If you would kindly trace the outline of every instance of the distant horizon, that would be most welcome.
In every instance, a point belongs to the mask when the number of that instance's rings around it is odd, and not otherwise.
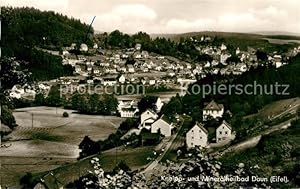
[[[189,0],[188,2],[183,0],[154,0],[150,1],[136,0],[117,0],[113,1],[97,0],[91,0],[88,2],[81,0],[11,0],[2,4],[2,6],[23,7],[33,7],[41,10],[54,11],[80,20],[85,23],[90,24],[94,16],[96,17],[93,27],[95,31],[107,32],[116,30],[117,29],[125,33],[132,34],[141,31],[151,34],[177,34],[204,31],[213,31],[243,33],[256,33],[265,32],[292,33],[300,35],[300,26],[299,22],[300,18],[300,2],[296,0],[287,0],[283,2],[278,0],[246,0],[242,2],[235,0],[225,0],[221,1],[215,0]]]
[[[228,31],[217,31],[211,30],[193,31],[174,33],[149,33],[145,31],[138,31],[134,33],[130,33],[117,29],[110,31],[104,31],[94,30],[94,33],[97,34],[110,33],[117,30],[123,33],[125,33],[129,35],[133,35],[139,32],[144,32],[150,35],[177,35],[193,33],[206,33],[204,32],[210,33],[208,32],[214,33],[212,32],[219,33],[230,33],[245,34],[262,35],[270,35],[268,36],[277,35],[282,35],[300,37],[300,33],[297,33],[285,31],[264,31],[250,32]]]

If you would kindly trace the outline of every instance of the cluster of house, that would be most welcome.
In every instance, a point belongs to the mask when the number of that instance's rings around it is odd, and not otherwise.
[[[158,114],[160,110],[162,105],[159,99],[155,109],[156,110],[148,109],[140,114],[140,123],[138,129],[132,129],[127,135],[134,133],[139,135],[142,129],[146,129],[152,133],[159,133],[166,137],[170,137],[174,128],[177,126],[170,119],[164,115],[160,116]],[[186,143],[188,150],[197,146],[206,147],[209,145],[208,140],[208,132],[202,123],[197,123],[186,133]],[[221,124],[216,128],[216,144],[224,145],[234,139],[234,133],[230,124],[223,120]],[[216,101],[210,101],[203,110],[203,120],[214,119],[218,119],[223,117],[224,111],[224,106],[215,102]],[[128,117],[137,117],[138,110],[136,101],[120,102],[119,105],[119,111],[121,112],[121,116]]]
[[[121,117],[127,118],[131,118],[138,117],[139,110],[138,108],[138,104],[139,100],[137,99],[133,99],[135,100],[118,100],[118,105],[117,109]],[[164,104],[159,96],[158,98],[157,96],[156,101],[154,104],[155,110],[156,112],[160,112]]]
[[[193,64],[179,60],[173,57],[166,57],[142,50],[140,44],[136,44],[134,48],[130,48],[118,50],[111,50],[97,49],[95,56],[73,55],[69,53],[65,50],[63,54],[63,64],[69,64],[75,68],[75,74],[86,77],[88,77],[87,82],[92,83],[95,81],[99,81],[104,85],[115,85],[119,83],[140,83],[152,85],[164,83],[165,84],[178,84],[177,79],[196,79],[196,76],[204,77],[208,74],[232,75],[239,75],[247,71],[252,67],[257,67],[259,63],[256,54],[256,49],[250,48],[246,51],[243,51],[237,48],[234,54],[241,60],[237,63],[228,63],[227,59],[232,56],[229,52],[225,43],[220,46],[208,46],[210,45],[196,47],[200,54],[206,54],[212,57],[212,61],[201,62]],[[271,63],[277,68],[286,64],[281,55],[277,54],[267,56],[270,64]],[[85,44],[81,44],[80,48],[83,52],[89,50]],[[160,77],[151,77],[151,73],[158,73],[162,73]],[[299,51],[300,47],[292,50],[292,54]],[[204,42],[211,39],[203,38]],[[145,73],[149,73],[149,76],[144,77]],[[98,48],[96,43],[93,48]],[[131,63],[127,62],[132,59]],[[123,77],[119,77],[121,73]]]
[[[207,130],[204,126],[204,124],[198,122],[187,132],[186,137],[186,143],[188,150],[197,146],[202,147],[207,147],[208,145],[208,134],[209,134]],[[234,137],[234,136],[231,125],[224,120],[223,121],[216,129],[215,136],[216,134],[216,143],[219,144],[226,144],[235,138]],[[221,104],[219,104],[212,100],[211,102],[206,105],[206,106],[203,110],[203,120],[205,121],[211,118],[216,119],[218,119],[222,117],[224,113],[224,106]]]
[[[238,63],[234,63],[229,61],[229,63],[228,64],[227,59],[231,57],[233,55],[228,52],[227,47],[227,46],[223,44],[219,47],[213,46],[209,46],[197,47],[197,49],[201,54],[205,54],[210,55],[213,59],[211,62],[207,62],[204,64],[204,68],[213,74],[228,75],[232,74],[235,75],[239,75],[247,71],[252,67],[256,67],[259,65],[256,53],[256,49],[252,48],[249,47],[247,51],[243,51],[238,48],[237,48],[235,52],[235,56],[238,57],[239,61]],[[278,68],[286,64],[287,64],[283,59],[281,55],[275,53],[274,55],[268,55],[268,63],[270,63],[277,68]]]
[[[9,97],[19,99],[23,98],[28,99],[34,99],[36,94],[38,93],[47,94],[50,90],[51,87],[49,85],[41,83],[39,83],[39,84],[35,86],[31,86],[26,84],[22,86],[20,85],[14,85],[9,91]]]
[[[167,137],[168,137],[172,135],[172,131],[175,126],[165,115],[163,115],[159,117],[157,113],[154,111],[150,109],[148,109],[140,115],[140,124],[139,128],[140,130],[144,128],[151,131],[151,133],[159,133],[164,136]]]
[[[129,136],[134,133],[138,135],[139,135],[142,130],[145,129],[152,133],[159,133],[164,136],[168,137],[172,135],[172,131],[175,127],[175,125],[167,116],[163,115],[159,116],[158,114],[161,110],[163,103],[159,97],[158,97],[156,101],[153,109],[146,109],[145,111],[141,113],[139,118],[140,120],[138,129],[133,129],[128,132],[125,136]],[[134,117],[138,118],[139,115],[137,114],[139,111],[137,107],[137,101],[131,100],[133,101],[119,101],[118,110],[120,113],[121,117]]]

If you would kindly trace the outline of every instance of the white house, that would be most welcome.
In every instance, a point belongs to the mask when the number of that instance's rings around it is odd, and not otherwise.
[[[98,44],[96,43],[94,43],[93,47],[94,49],[98,49]]]
[[[167,72],[168,76],[172,77],[175,76],[175,72],[173,70],[169,69]]]
[[[146,51],[142,51],[141,54],[143,58],[148,58],[149,57],[149,53]]]
[[[240,50],[238,47],[236,50],[236,55],[239,55],[241,51]]]
[[[98,66],[94,66],[93,69],[93,73],[95,74],[99,74],[100,72],[100,70]]]
[[[207,68],[211,66],[211,64],[208,60],[204,65],[205,68]]]
[[[90,64],[86,66],[88,72],[91,72],[93,68],[92,65],[90,65]]]
[[[232,138],[232,129],[229,123],[228,123],[224,120],[220,126],[216,129],[216,142],[219,143],[227,142],[231,140]]]
[[[94,82],[94,80],[92,79],[88,79],[87,82],[87,84],[93,84]]]
[[[239,63],[235,65],[237,66],[236,67],[237,71],[244,72],[248,71],[247,70],[247,65],[244,63]]]
[[[69,51],[65,50],[63,50],[62,53],[62,55],[69,55]]]
[[[118,101],[118,105],[117,109],[120,114],[121,117],[136,117],[137,113],[138,112],[139,112],[138,106],[137,105],[137,101],[133,100],[120,100]]]
[[[112,77],[106,77],[108,78],[103,78],[103,85],[106,86],[113,86],[117,84],[117,82],[116,78]]]
[[[221,118],[223,116],[224,112],[224,108],[223,104],[219,104],[217,103],[213,100],[208,104],[207,104],[203,110],[203,120],[205,121],[210,117],[215,118],[213,119]]]
[[[156,81],[154,78],[149,78],[149,85],[155,85]]]
[[[129,118],[135,117],[138,111],[138,108],[136,107],[131,107],[129,108],[123,108],[118,112],[120,112],[120,116],[122,117]]]
[[[230,57],[232,56],[225,53],[222,53],[220,56],[220,61],[222,64],[226,64],[226,60]]]
[[[87,52],[88,50],[88,46],[87,45],[83,43],[83,44],[80,45],[80,51],[82,51]]]
[[[163,115],[162,114],[161,118],[160,118],[154,122],[151,126],[151,133],[158,133],[160,130],[160,133],[166,137],[168,137],[172,135],[172,130],[174,127],[170,120],[165,116]]]
[[[226,45],[222,44],[220,48],[222,50],[226,50],[227,49]]]
[[[40,83],[38,86],[39,89],[44,90],[49,90],[51,87],[50,86],[46,84]]]
[[[25,94],[25,89],[19,85],[14,85],[11,90],[10,94],[9,95],[10,97],[20,99],[22,96],[23,95]]]
[[[135,52],[133,55],[134,58],[137,59],[141,59],[142,58],[142,54],[138,52]]]
[[[81,67],[78,65],[76,65],[75,68],[75,72],[77,73],[81,72]]]
[[[23,96],[22,95],[19,91],[11,91],[9,95],[9,96],[13,98],[19,99]]]
[[[126,80],[125,76],[122,74],[123,75],[119,76],[118,81],[122,84],[124,84]]]
[[[149,109],[146,110],[146,111],[142,113],[140,119],[140,123],[141,127],[145,128],[150,129],[151,126],[158,117],[158,115],[153,111]]]
[[[281,55],[274,55],[273,60],[274,63],[276,68],[278,68],[282,66],[282,59]]]
[[[196,123],[194,127],[189,130],[186,135],[186,140],[187,148],[189,149],[193,148],[197,146],[202,147],[206,147],[208,142],[208,131],[204,128],[203,124],[199,123]]]
[[[134,67],[132,66],[134,65],[129,65],[127,66],[128,68],[128,72],[130,73],[134,73],[135,71]]]
[[[137,50],[141,50],[142,45],[138,43],[135,45],[135,49]]]

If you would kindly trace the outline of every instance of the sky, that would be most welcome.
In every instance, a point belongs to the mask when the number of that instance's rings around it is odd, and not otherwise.
[[[93,26],[96,31],[106,32],[110,32],[117,29],[126,33],[135,33],[139,31],[144,31],[148,33],[180,33],[202,31],[252,32],[275,31],[285,32],[300,33],[300,0],[0,0],[1,5],[9,5],[15,7],[29,6],[44,10],[52,10],[81,20],[87,23],[91,23],[93,17],[96,16]]]

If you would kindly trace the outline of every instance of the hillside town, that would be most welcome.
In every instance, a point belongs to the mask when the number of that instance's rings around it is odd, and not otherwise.
[[[223,32],[211,31],[151,34],[142,31],[123,33],[117,29],[109,32],[99,32],[93,24],[97,18],[102,22],[108,14],[103,17],[94,16],[90,24],[58,12],[40,10],[35,8],[7,6],[3,8],[3,53],[1,60],[1,128],[1,155],[0,188],[66,189],[71,188],[119,189],[194,188],[295,188],[300,187],[300,129],[299,71],[300,67],[300,37],[295,35],[272,35],[257,33]],[[128,29],[131,22],[131,16],[137,14],[139,19],[144,19],[144,10],[153,24],[157,15],[139,5],[135,5],[132,13],[121,10],[123,6],[118,6],[111,12],[118,15],[111,18],[116,22],[123,19],[128,19]],[[173,18],[167,25],[185,28],[189,31],[191,23]],[[266,13],[271,14],[277,13],[277,9],[272,8]],[[251,14],[264,14],[250,9]],[[228,21],[221,27],[227,27]],[[203,21],[196,20],[197,25]]]
[[[63,64],[70,65],[74,68],[74,76],[68,77],[62,77],[49,81],[45,81],[33,86],[26,84],[22,86],[17,85],[12,87],[9,94],[13,98],[34,98],[36,92],[42,90],[46,95],[52,85],[61,85],[68,86],[72,84],[72,88],[76,89],[83,85],[91,85],[114,86],[133,84],[140,84],[144,86],[154,87],[158,88],[162,86],[168,89],[181,89],[184,83],[188,84],[193,83],[209,74],[222,76],[239,75],[248,71],[252,68],[254,69],[262,65],[258,60],[256,53],[258,49],[250,48],[246,51],[241,51],[238,47],[234,54],[230,54],[225,43],[220,46],[197,46],[196,48],[200,54],[209,55],[213,59],[210,61],[205,61],[197,63],[191,63],[180,60],[174,57],[160,55],[142,50],[141,44],[136,44],[133,48],[117,50],[113,50],[101,49],[96,43],[90,50],[86,44],[80,44],[80,51],[84,53],[88,52],[94,54],[93,56],[85,55],[76,55],[69,52],[75,49],[76,45],[75,43],[69,47],[65,47],[60,56],[63,58]],[[287,64],[288,60],[296,55],[300,52],[300,46],[289,50],[286,54],[282,55],[275,52],[267,55],[267,60],[264,64],[279,68]],[[212,38],[202,36],[201,40],[209,42]],[[238,59],[237,63],[230,60],[231,56],[236,56]],[[190,38],[193,43],[198,41],[192,38]],[[59,52],[50,51],[50,53],[59,54]]]

